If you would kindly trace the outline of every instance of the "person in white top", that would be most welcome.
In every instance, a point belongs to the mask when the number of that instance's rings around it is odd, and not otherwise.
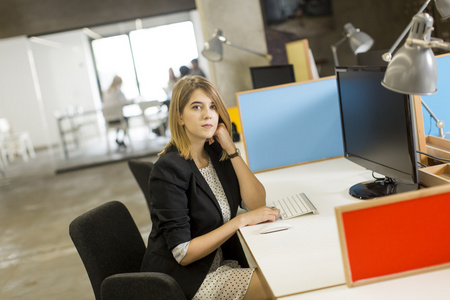
[[[126,98],[121,89],[122,83],[122,78],[116,75],[113,80],[110,86],[103,94],[103,114],[106,122],[112,125],[116,124],[120,124],[122,122],[127,122],[127,119],[123,116],[123,112],[122,110],[123,106],[131,102]],[[119,145],[117,146],[126,148],[124,141],[124,137],[126,133],[125,129],[117,128],[116,135],[116,143]]]

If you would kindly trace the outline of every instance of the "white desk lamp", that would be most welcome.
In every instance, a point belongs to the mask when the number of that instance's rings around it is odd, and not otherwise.
[[[206,42],[202,53],[207,59],[217,62],[222,60],[223,56],[223,50],[222,43],[257,55],[264,57],[270,61],[273,57],[269,54],[266,54],[258,52],[252,50],[232,43],[225,37],[222,34],[222,30],[218,29],[217,28],[210,40]]]
[[[351,23],[346,23],[344,26],[344,30],[345,32],[344,37],[331,46],[331,48],[333,55],[335,66],[339,66],[339,63],[337,53],[337,49],[344,41],[349,40],[350,47],[355,55],[359,53],[363,53],[368,51],[372,46],[374,42],[372,38],[367,34],[354,27]]]

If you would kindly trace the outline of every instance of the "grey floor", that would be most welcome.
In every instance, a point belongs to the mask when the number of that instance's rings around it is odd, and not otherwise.
[[[73,245],[68,233],[69,224],[77,216],[103,203],[113,200],[119,200],[128,207],[143,236],[147,237],[151,227],[149,212],[143,195],[129,169],[126,160],[136,154],[143,160],[155,161],[157,157],[138,150],[148,149],[147,153],[157,153],[167,141],[167,138],[153,137],[140,145],[135,143],[135,151],[116,151],[100,161],[98,156],[94,159],[89,156],[79,155],[71,161],[62,160],[57,151],[37,151],[37,157],[25,163],[19,157],[6,167],[6,177],[0,174],[0,299],[94,299],[90,283],[82,263]],[[61,166],[73,166],[84,165],[81,169],[56,174],[55,170]],[[96,142],[97,146],[106,144]],[[115,163],[106,163],[109,159]],[[97,149],[91,145],[90,150]],[[149,146],[149,140],[153,146]]]

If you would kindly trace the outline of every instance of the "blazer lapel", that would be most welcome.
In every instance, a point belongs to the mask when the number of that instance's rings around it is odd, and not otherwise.
[[[188,163],[194,174],[196,180],[196,184],[207,194],[210,201],[212,201],[215,206],[220,213],[221,217],[222,215],[221,210],[218,202],[213,193],[211,189],[195,164],[196,163],[192,160],[188,160]]]
[[[207,150],[215,169],[221,183],[231,210],[231,217],[235,216],[237,211],[236,205],[233,203],[237,200],[233,196],[233,189],[231,185],[230,177],[228,177],[233,175],[228,173],[219,160],[219,157],[216,149],[214,149],[211,147],[206,147],[206,151]],[[222,150],[221,146],[219,150]]]
[[[221,165],[221,164],[218,157],[214,155],[210,155],[213,164],[216,172],[221,183],[229,204],[232,211],[232,216],[234,215],[233,210],[234,205],[232,205],[234,201],[233,197],[232,196],[232,189],[230,185],[229,175]]]

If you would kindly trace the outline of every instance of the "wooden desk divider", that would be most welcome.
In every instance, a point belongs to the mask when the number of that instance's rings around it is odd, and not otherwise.
[[[388,196],[381,198],[335,208],[345,272],[347,286],[352,287],[429,271],[450,267],[450,184]]]
[[[343,155],[343,143],[337,85],[335,76],[298,83],[294,83],[236,93],[239,110],[243,139],[248,165],[253,172],[258,172],[341,156]]]
[[[296,82],[301,82],[313,79],[317,79],[318,77],[316,77],[317,70],[312,53],[309,47],[308,39],[301,39],[303,40],[293,41],[285,44],[286,52],[288,60],[288,63],[293,65],[295,74]]]

